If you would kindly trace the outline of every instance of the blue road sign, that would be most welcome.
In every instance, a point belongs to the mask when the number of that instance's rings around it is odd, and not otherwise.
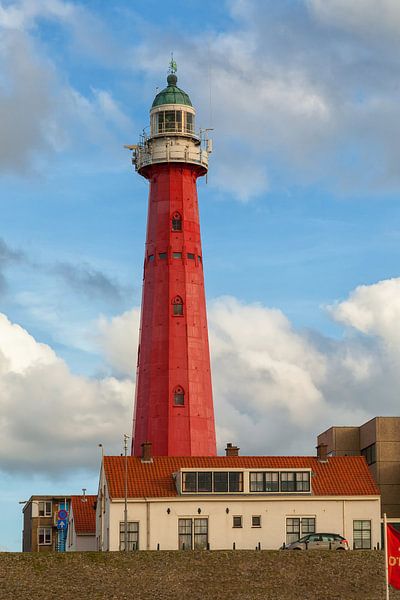
[[[57,522],[57,529],[61,529],[62,530],[67,528],[67,524],[66,520],[60,519],[58,519]]]
[[[68,512],[66,510],[62,509],[58,511],[58,519],[61,520],[66,520],[68,515]]]

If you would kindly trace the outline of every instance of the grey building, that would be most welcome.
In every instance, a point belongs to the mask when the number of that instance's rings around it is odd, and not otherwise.
[[[317,437],[317,446],[326,445],[327,456],[364,455],[371,473],[381,492],[381,500],[382,514],[386,513],[389,518],[400,519],[400,417],[376,417],[360,426],[332,426]]]

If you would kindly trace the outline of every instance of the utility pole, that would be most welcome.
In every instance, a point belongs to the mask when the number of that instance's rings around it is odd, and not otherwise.
[[[128,551],[128,515],[127,506],[128,484],[128,453],[127,455],[128,447],[128,440],[130,436],[124,433],[124,445],[125,467],[124,490],[124,548],[125,552]]]

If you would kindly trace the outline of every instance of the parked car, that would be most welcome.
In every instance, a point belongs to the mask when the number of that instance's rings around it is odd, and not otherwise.
[[[347,540],[339,534],[327,533],[313,533],[307,535],[292,543],[283,546],[283,549],[288,550],[349,550],[349,545]]]

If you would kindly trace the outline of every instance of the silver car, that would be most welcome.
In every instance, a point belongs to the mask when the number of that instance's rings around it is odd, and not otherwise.
[[[329,533],[313,533],[307,535],[292,543],[284,546],[283,549],[290,550],[349,550],[349,545],[347,540],[343,537],[337,534]]]

